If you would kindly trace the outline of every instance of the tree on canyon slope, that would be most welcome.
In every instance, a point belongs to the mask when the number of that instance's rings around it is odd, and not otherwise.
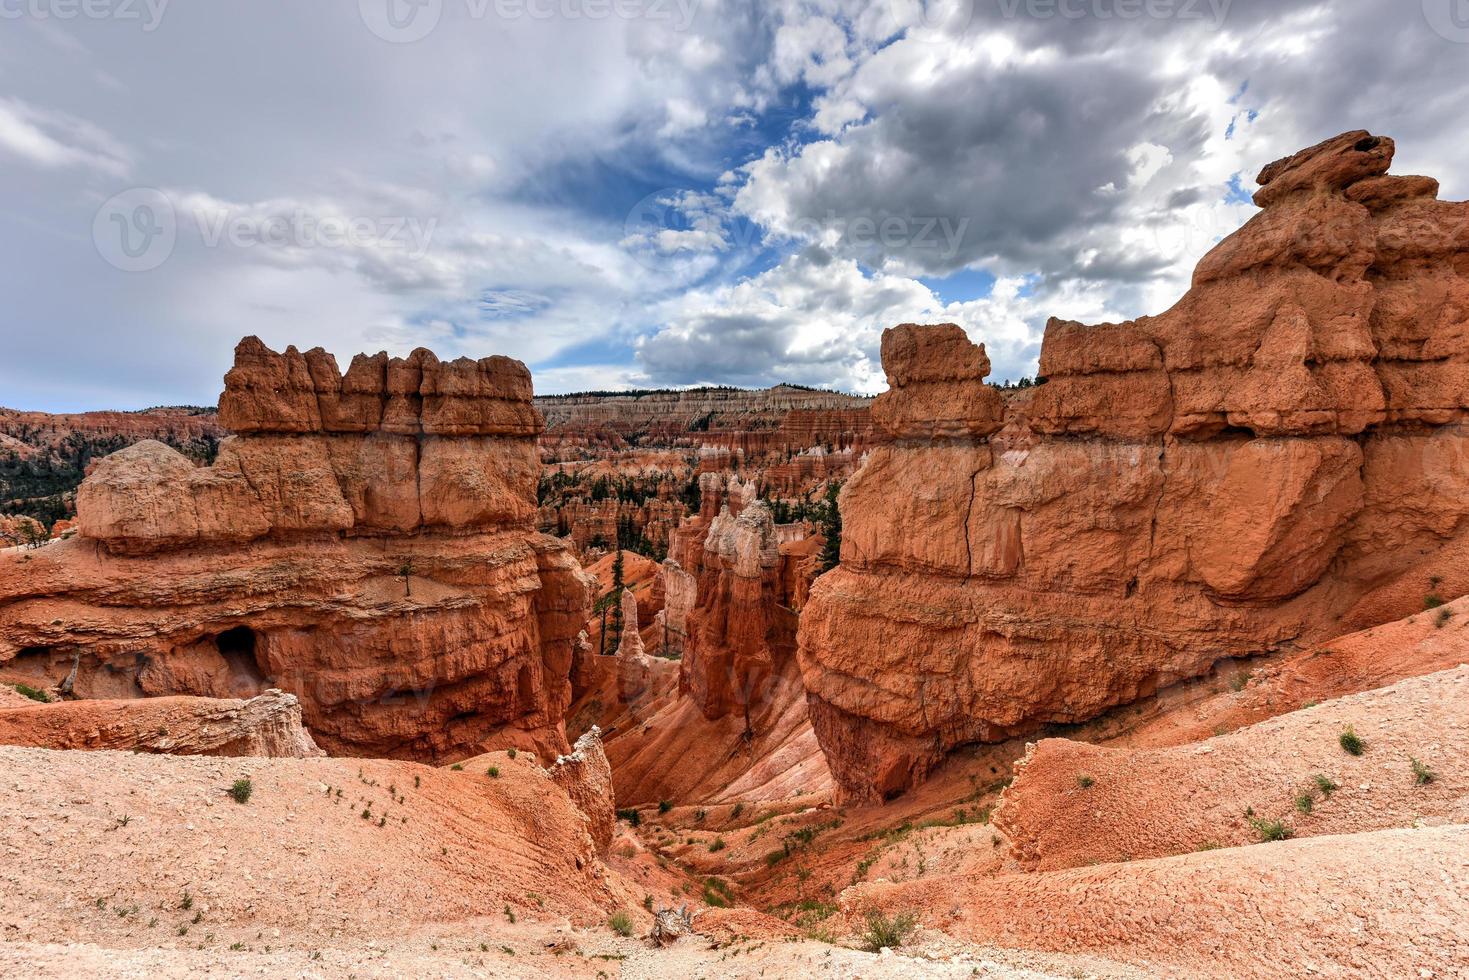
[[[823,573],[835,567],[840,561],[842,522],[838,504],[838,497],[841,487],[840,482],[832,481],[828,486],[826,495],[825,508],[821,521],[822,531],[825,541],[821,555]]]

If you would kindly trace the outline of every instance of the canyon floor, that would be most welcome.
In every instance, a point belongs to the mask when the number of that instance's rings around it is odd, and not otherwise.
[[[579,819],[529,753],[496,752],[452,767],[341,758],[232,758],[0,747],[2,972],[30,976],[309,976],[824,977],[1461,976],[1469,958],[1469,677],[1469,601],[1457,601],[1441,616],[1420,615],[1261,663],[1235,664],[1053,738],[988,745],[955,754],[929,782],[886,806],[838,807],[825,792],[705,806],[639,806],[636,827],[623,815],[605,862],[569,844]],[[915,930],[900,949],[873,954],[860,947],[870,909],[916,916]],[[698,908],[693,935],[660,949],[644,939],[656,907]],[[1364,743],[1359,756],[1338,744],[1348,728]],[[228,791],[248,777],[252,792],[240,803]],[[617,912],[627,915],[626,937],[608,925]],[[34,711],[9,698],[0,711]]]

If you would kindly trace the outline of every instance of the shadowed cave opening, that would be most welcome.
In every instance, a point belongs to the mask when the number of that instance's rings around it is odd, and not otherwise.
[[[215,639],[215,647],[228,666],[232,692],[246,696],[257,694],[268,686],[266,675],[260,666],[257,650],[260,639],[255,630],[246,626],[238,626],[218,634]]]

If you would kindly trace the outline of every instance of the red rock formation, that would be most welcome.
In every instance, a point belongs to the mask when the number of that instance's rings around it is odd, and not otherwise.
[[[78,491],[79,535],[25,556],[0,555],[0,669],[52,683],[69,674],[70,692],[86,698],[161,695],[241,696],[275,686],[298,695],[312,732],[331,752],[442,760],[528,736],[549,754],[567,749],[562,727],[575,639],[589,616],[590,590],[565,543],[533,532],[537,418],[526,368],[504,357],[442,363],[422,349],[405,358],[357,356],[344,376],[324,351],[274,353],[249,337],[241,343],[221,401],[221,419],[240,434],[222,443],[215,465],[199,469],[159,442],[142,442],[102,460]]]
[[[1325,142],[1261,171],[1260,213],[1203,258],[1187,296],[1162,316],[1097,326],[1051,321],[1041,351],[1043,383],[1006,419],[1000,394],[981,385],[989,362],[955,327],[900,327],[884,335],[883,356],[891,388],[873,407],[874,418],[899,442],[877,448],[842,493],[842,567],[818,580],[801,622],[801,661],[814,724],[843,792],[866,800],[902,792],[957,744],[1008,737],[1047,722],[1075,722],[1206,670],[1221,657],[1250,655],[1405,616],[1441,578],[1449,596],[1469,589],[1463,521],[1469,514],[1465,331],[1469,318],[1469,206],[1433,200],[1433,180],[1385,176],[1393,142],[1357,131]]]
[[[324,755],[303,726],[301,706],[294,696],[272,689],[248,700],[223,700],[189,697],[164,697],[130,701],[78,701],[0,708],[0,744],[57,749],[113,750],[180,755],[238,756],[305,758]]]
[[[605,856],[614,838],[616,826],[616,807],[611,771],[602,743],[600,729],[594,726],[577,739],[570,754],[559,756],[548,771],[552,781],[567,793],[573,803],[587,817],[589,833],[600,855]]]
[[[794,635],[795,615],[781,604],[777,591],[781,558],[769,509],[759,501],[744,506],[736,517],[724,510],[710,523],[703,546],[698,589],[697,613],[692,617],[680,673],[680,691],[692,698],[709,719],[747,710],[752,703],[761,700],[775,668],[773,646],[785,646],[788,656]]]

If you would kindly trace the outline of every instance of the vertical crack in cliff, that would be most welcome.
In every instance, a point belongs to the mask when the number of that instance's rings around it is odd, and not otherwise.
[[[1160,471],[1160,485],[1153,507],[1150,524],[1148,558],[1149,562],[1153,561],[1159,514],[1166,493],[1168,478],[1168,444],[1176,418],[1177,404],[1173,373],[1167,369],[1166,356],[1160,346],[1154,341],[1168,386],[1168,421],[1160,440],[1157,458]]]
[[[973,558],[970,525],[977,493],[977,478],[984,467],[979,467],[972,472],[970,478],[970,497],[966,507],[963,527],[966,547],[966,574],[964,580],[967,583],[973,575]]]

